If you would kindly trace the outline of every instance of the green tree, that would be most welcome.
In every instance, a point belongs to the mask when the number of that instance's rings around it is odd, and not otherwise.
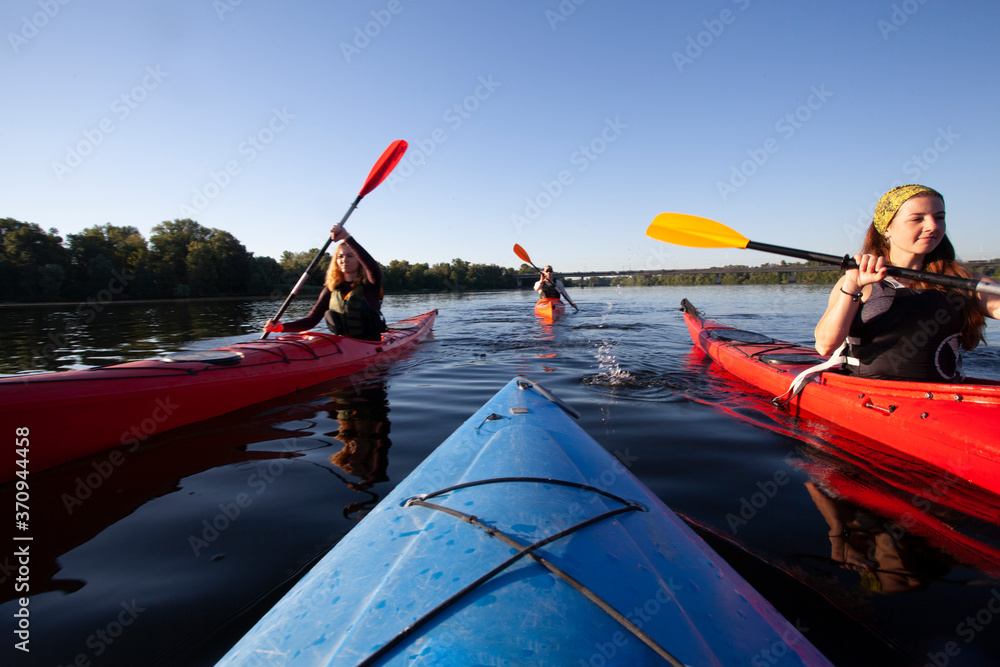
[[[469,263],[459,258],[454,258],[449,266],[449,272],[447,285],[449,289],[468,289],[471,280]]]
[[[399,292],[409,289],[407,276],[412,267],[408,261],[392,260],[388,266],[382,266],[383,276],[383,287],[386,292]]]
[[[192,296],[244,295],[248,293],[251,273],[251,255],[246,249],[231,233],[212,228],[207,239],[193,241],[189,246],[186,261],[186,267]]]
[[[310,263],[319,251],[319,248],[314,248],[307,251],[295,253],[288,251],[284,251],[278,263],[284,271],[287,283],[294,284],[308,267]],[[321,288],[325,281],[326,274],[331,261],[330,253],[324,253],[310,275],[305,284]]]
[[[122,284],[122,294],[129,294],[140,269],[147,259],[148,243],[136,227],[130,226],[117,226],[108,223],[104,225],[89,227],[77,234],[67,234],[68,249],[71,259],[71,279],[78,298],[106,288],[116,280]]]
[[[426,263],[418,263],[409,268],[406,275],[406,279],[407,289],[412,290],[421,290],[428,287],[431,280],[428,276],[429,272],[429,265]]]
[[[160,296],[185,296],[190,292],[187,259],[192,243],[208,241],[213,231],[190,219],[163,222],[153,227],[150,239],[150,268]]]
[[[53,301],[59,298],[61,289],[66,277],[66,270],[62,265],[56,264],[48,264],[38,269],[39,287],[42,298],[48,301]]]
[[[278,262],[270,257],[265,257],[250,256],[250,277],[248,285],[248,294],[258,296],[269,295],[275,292],[283,281],[284,270]]]
[[[0,299],[13,301],[52,300],[60,297],[69,262],[69,256],[62,244],[63,240],[53,228],[47,232],[34,223],[24,223],[11,218],[0,219]]]

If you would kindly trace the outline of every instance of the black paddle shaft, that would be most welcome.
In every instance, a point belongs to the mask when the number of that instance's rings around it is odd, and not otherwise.
[[[328,237],[323,247],[316,254],[299,279],[275,315],[271,318],[273,322],[278,322],[288,307],[297,295],[299,290],[325,253],[332,242],[332,237]],[[353,202],[339,223],[341,227],[351,214],[357,207],[363,195],[359,194]],[[262,340],[267,338],[269,333],[265,331],[260,339]]]
[[[889,275],[913,280],[926,282],[969,291],[984,291],[990,293],[1000,293],[986,288],[993,287],[976,279],[968,279],[955,276],[922,271],[892,266],[885,266]],[[858,268],[854,259],[847,255],[841,257],[762,243],[749,241],[745,248],[775,254],[784,255],[827,264],[839,266],[843,269],[849,269]]]

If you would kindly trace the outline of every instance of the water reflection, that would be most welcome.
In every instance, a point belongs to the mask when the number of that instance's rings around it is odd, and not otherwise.
[[[339,425],[337,430],[327,434],[344,444],[342,449],[329,457],[329,461],[349,475],[360,480],[347,483],[348,488],[367,495],[365,500],[348,504],[343,511],[343,516],[350,519],[353,514],[362,519],[377,503],[380,497],[370,490],[374,484],[387,481],[388,453],[391,443],[388,435],[390,430],[388,398],[384,382],[379,382],[355,390],[344,390],[328,395],[329,403],[326,408]]]
[[[693,350],[685,362],[689,384],[687,396],[697,402],[706,403],[736,418],[790,438],[794,451],[787,461],[804,472],[809,479],[807,494],[826,522],[832,535],[829,555],[822,558],[859,573],[860,584],[869,592],[893,594],[923,590],[956,567],[972,566],[992,577],[1000,577],[1000,496],[988,492],[930,464],[819,419],[774,410],[769,397],[709,362],[700,350]]]
[[[243,482],[238,489],[262,508],[275,493],[271,481],[292,477],[295,472],[315,465],[334,474],[340,482],[332,487],[313,477],[317,492],[333,493],[343,508],[342,515],[352,523],[368,512],[381,498],[374,488],[387,479],[390,422],[388,398],[384,380],[365,385],[356,377],[336,380],[329,384],[190,425],[148,439],[140,446],[111,449],[32,475],[32,525],[38,538],[32,547],[32,590],[73,592],[85,586],[86,579],[60,577],[60,558],[96,538],[108,539],[101,534],[157,499],[190,494],[189,481],[231,475],[246,481],[249,470],[268,484]],[[197,526],[202,518],[217,512],[217,502],[191,510],[196,518],[185,523]],[[0,497],[13,505],[14,484],[0,485]],[[11,599],[13,593],[9,587],[0,602]],[[337,443],[342,447],[332,455],[328,453]],[[341,535],[350,529],[350,524],[340,527]],[[330,432],[331,419],[339,428]]]
[[[231,336],[244,336],[256,333],[267,309],[273,307],[268,300],[229,300],[135,303],[86,304],[49,306],[27,306],[4,309],[5,321],[4,342],[7,353],[0,362],[0,374],[65,371],[147,358],[169,351],[181,349],[192,341]]]
[[[797,463],[815,483],[808,483],[809,496],[830,527],[829,534],[842,534],[845,539],[830,547],[850,556],[840,560],[861,572],[868,570],[901,570],[917,574],[906,583],[888,577],[886,589],[877,592],[900,592],[899,588],[908,585],[917,591],[930,581],[937,580],[952,566],[972,566],[993,578],[1000,577],[1000,529],[994,519],[962,512],[958,508],[973,506],[983,492],[970,485],[954,484],[944,496],[936,489],[919,492],[908,486],[900,488],[848,466],[831,452],[805,445],[797,451],[803,458]],[[979,514],[992,515],[985,504]],[[894,559],[899,561],[893,566],[888,566]],[[866,581],[875,584],[869,576]]]
[[[862,587],[869,592],[888,595],[919,591],[950,572],[952,562],[941,553],[929,547],[927,543],[908,532],[898,523],[884,519],[864,509],[833,497],[811,482],[806,482],[806,489],[828,526],[828,535],[831,545],[830,560],[842,567],[860,573]]]
[[[1000,499],[873,444],[839,443],[830,425],[782,419],[764,399],[758,407],[734,402],[753,393],[714,378],[709,364],[694,354],[686,327],[675,310],[683,295],[727,322],[734,311],[754,320],[753,328],[791,340],[808,340],[830,289],[804,286],[629,288],[627,304],[610,288],[586,289],[587,302],[544,335],[531,310],[534,293],[388,295],[384,311],[390,320],[441,307],[434,340],[421,345],[411,361],[394,363],[386,385],[392,408],[392,480],[377,482],[361,462],[340,466],[330,458],[346,448],[336,415],[356,392],[349,381],[258,406],[145,443],[107,477],[95,476],[110,452],[83,461],[57,483],[48,472],[32,474],[32,571],[32,658],[36,664],[70,664],[88,649],[87,638],[116,619],[124,600],[148,609],[99,659],[108,664],[212,664],[281,596],[301,573],[351,529],[360,511],[344,519],[344,509],[381,497],[502,385],[518,372],[536,376],[584,414],[582,426],[608,448],[642,458],[634,470],[668,504],[708,526],[724,526],[724,512],[740,505],[741,479],[752,486],[757,470],[771,474],[790,452],[806,477],[834,498],[907,527],[907,541],[925,540],[929,547],[977,570],[953,566],[945,580],[976,579],[999,568]],[[984,608],[990,588],[936,583],[912,595],[858,595],[862,573],[831,564],[827,524],[803,486],[796,483],[763,510],[725,556],[749,579],[755,565],[738,554],[776,554],[781,566],[808,579],[820,599],[842,603],[848,617],[831,620],[798,600],[815,601],[780,578],[768,589],[767,575],[757,578],[786,617],[830,638],[825,644],[836,664],[902,664],[898,658],[878,661],[864,639],[874,626],[885,640],[912,647],[918,659],[958,639],[956,623]],[[131,304],[134,313],[108,309],[90,325],[120,337],[108,356],[131,359],[189,347],[218,348],[217,337],[259,335],[259,324],[275,313],[275,303],[241,315],[238,303],[200,302],[207,314],[166,314],[159,306]],[[28,356],[58,327],[58,320],[35,321],[33,335],[24,335],[22,308],[5,311],[6,374],[42,367],[12,360],[11,347]],[[197,556],[189,542],[244,493],[254,501]],[[962,664],[995,664],[1000,650],[996,632],[984,632],[962,647]],[[634,379],[626,386],[604,387],[595,353],[603,343],[615,344],[616,363]],[[88,494],[93,494],[69,515],[62,494]],[[247,480],[280,471],[260,494]],[[788,437],[760,438],[746,420]],[[314,300],[301,298],[286,317],[299,317]],[[13,486],[0,487],[0,505],[13,506]],[[372,448],[357,447],[359,461],[377,461]],[[986,352],[996,356],[1000,341],[994,327]],[[92,353],[84,346],[59,352],[80,358]],[[603,303],[615,298],[613,317],[603,318]],[[787,557],[804,550],[813,554],[808,560]],[[367,431],[370,443],[390,433]],[[96,488],[76,486],[89,477]],[[8,603],[0,613],[12,613],[16,603]]]
[[[184,480],[218,468],[282,460],[299,454],[274,451],[252,451],[246,444],[281,440],[289,437],[289,432],[275,429],[266,421],[234,425],[246,416],[241,412],[179,428],[170,433],[151,437],[139,447],[125,446],[110,449],[31,475],[31,523],[35,539],[32,543],[32,591],[74,592],[85,585],[87,577],[66,578],[58,576],[62,568],[60,560],[81,546],[101,537],[108,530],[158,499],[175,496],[184,490]],[[0,485],[0,501],[12,507],[16,488],[13,483]],[[0,602],[15,598],[12,589],[6,588]]]

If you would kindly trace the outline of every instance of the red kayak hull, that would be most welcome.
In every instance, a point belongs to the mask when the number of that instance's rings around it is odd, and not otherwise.
[[[1000,382],[973,379],[961,384],[874,380],[843,375],[836,372],[824,372],[813,378],[785,408],[795,415],[807,413],[933,465],[959,478],[1000,495]],[[694,343],[723,369],[772,396],[783,395],[799,372],[826,359],[812,349],[763,336],[753,342],[740,341],[740,330],[704,318],[685,300],[685,320]],[[781,359],[793,359],[799,363],[784,363]],[[812,357],[810,363],[797,355]]]
[[[22,468],[34,473],[89,454],[122,445],[134,448],[153,435],[367,369],[373,378],[386,364],[424,339],[432,328],[437,310],[391,324],[381,341],[363,341],[314,331],[288,334],[272,338],[239,343],[200,354],[216,360],[177,361],[164,357],[84,370],[0,378],[0,422],[8,429],[27,434],[27,463],[21,465],[13,454],[0,461],[0,483],[12,480]],[[185,352],[175,356],[183,360]]]
[[[560,299],[554,298],[545,298],[536,302],[534,309],[537,316],[553,321],[565,313],[565,305]]]

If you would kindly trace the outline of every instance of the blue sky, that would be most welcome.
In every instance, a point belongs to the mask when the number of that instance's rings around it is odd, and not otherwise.
[[[5,99],[0,136],[0,214],[68,233],[107,222],[138,227],[147,237],[155,223],[185,217],[232,233],[258,256],[320,247],[332,222],[341,219],[380,153],[396,138],[411,146],[394,175],[364,199],[347,226],[377,259],[432,263],[460,259],[515,267],[514,242],[558,271],[687,268],[776,261],[781,258],[747,251],[680,248],[646,238],[645,229],[656,214],[672,210],[719,220],[756,241],[837,254],[856,251],[879,194],[898,183],[921,182],[945,193],[950,236],[963,259],[1000,257],[1000,229],[991,202],[998,178],[1000,89],[999,4],[986,1],[899,0],[885,1],[636,0],[466,1],[264,2],[257,0],[104,1],[8,0],[0,11],[0,82]]]

